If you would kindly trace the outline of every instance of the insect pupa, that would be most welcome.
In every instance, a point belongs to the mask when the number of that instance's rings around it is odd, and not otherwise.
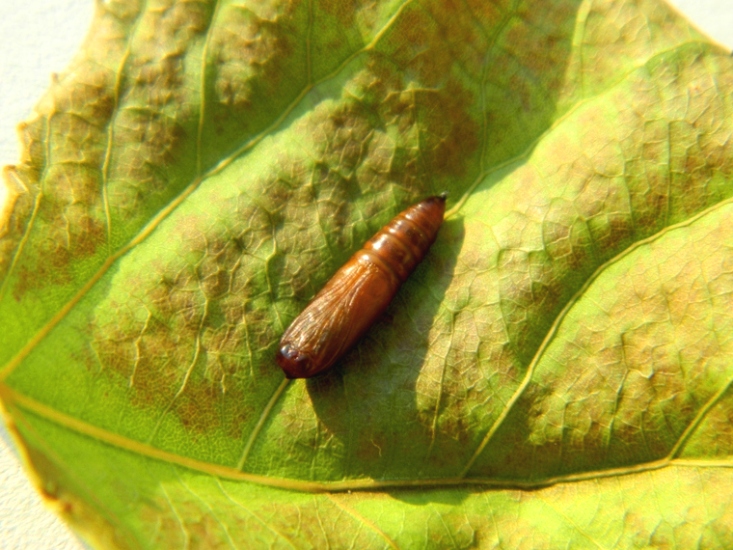
[[[276,356],[276,361],[288,378],[308,378],[323,372],[331,367],[355,344],[386,309],[401,285],[425,256],[436,237],[443,220],[446,197],[446,193],[426,199],[404,210],[378,232],[340,268],[284,332]]]

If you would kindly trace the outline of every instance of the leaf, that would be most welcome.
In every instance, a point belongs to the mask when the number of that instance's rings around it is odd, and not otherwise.
[[[5,172],[11,192],[0,242],[0,397],[6,417],[41,492],[96,546],[125,548],[312,547],[402,548],[731,547],[733,416],[733,185],[733,60],[659,1],[531,2],[215,2],[114,0],[98,4],[95,24],[80,55],[39,104],[37,118],[23,126],[24,158]],[[273,360],[279,336],[319,287],[368,237],[404,207],[443,189],[449,191],[451,210],[437,242],[385,315],[338,367],[323,377],[287,382]]]

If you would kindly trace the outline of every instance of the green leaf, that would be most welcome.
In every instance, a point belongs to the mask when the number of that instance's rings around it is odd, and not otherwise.
[[[23,127],[23,163],[5,170],[11,193],[0,239],[0,396],[5,416],[40,490],[78,530],[99,547],[140,548],[384,548],[733,547],[733,447],[733,60],[661,2],[637,0],[522,2],[215,2],[114,0],[97,4],[96,20],[81,55],[39,103],[37,118]],[[447,189],[450,211],[436,243],[380,321],[335,369],[320,378],[287,382],[273,359],[281,333],[325,281],[365,240],[404,207]]]

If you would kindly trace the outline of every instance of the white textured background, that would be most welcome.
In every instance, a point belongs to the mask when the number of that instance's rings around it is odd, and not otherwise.
[[[93,0],[1,0],[0,7],[0,166],[17,163],[19,156],[15,127],[17,123],[30,117],[34,105],[48,87],[51,73],[62,71],[77,51],[89,27],[93,11]],[[41,502],[39,497],[26,478],[5,429],[0,424],[0,550],[82,550],[84,546]],[[695,22],[700,29],[729,48],[733,48],[733,2],[729,0],[676,0],[671,2]],[[0,189],[0,206],[5,194]]]

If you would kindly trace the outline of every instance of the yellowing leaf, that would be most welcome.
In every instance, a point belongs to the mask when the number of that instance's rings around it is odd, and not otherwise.
[[[521,2],[266,2],[104,1],[82,53],[38,105],[39,116],[24,127],[24,161],[6,171],[14,202],[3,218],[0,257],[0,403],[39,488],[72,524],[100,548],[459,548],[732,547],[733,349],[733,60],[659,1]],[[447,190],[450,210],[437,242],[383,317],[333,371],[315,379],[287,381],[273,359],[281,333],[325,281],[367,238],[407,205]]]

